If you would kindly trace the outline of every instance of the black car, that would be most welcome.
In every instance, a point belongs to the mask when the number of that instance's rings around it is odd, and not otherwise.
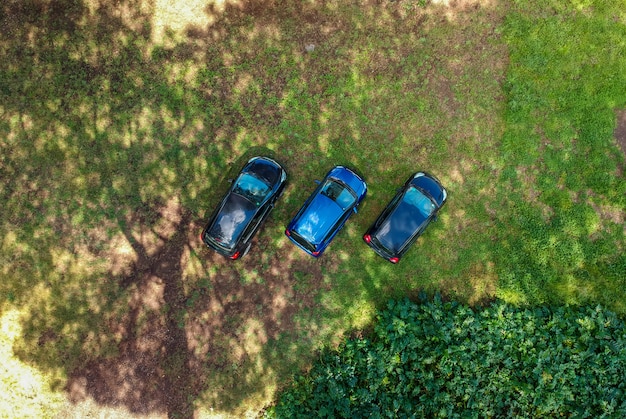
[[[431,222],[436,219],[438,212],[445,203],[447,198],[447,192],[436,177],[423,172],[419,172],[412,175],[406,182],[368,230],[363,237],[364,241],[378,254],[393,263],[397,263],[402,256],[424,231]]]
[[[201,234],[201,239],[208,247],[233,260],[243,257],[248,251],[253,237],[273,208],[275,203],[282,193],[286,184],[286,171],[275,161],[266,157],[254,157],[248,161],[232,184]]]

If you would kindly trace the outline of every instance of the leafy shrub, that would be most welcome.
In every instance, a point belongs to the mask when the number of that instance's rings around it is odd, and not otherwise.
[[[293,384],[280,395],[278,403],[265,413],[267,418],[306,417],[542,417],[560,416],[583,417],[626,417],[626,326],[613,313],[600,308],[574,308],[570,307],[521,309],[499,302],[480,311],[436,298],[432,301],[417,305],[407,300],[390,302],[387,309],[378,315],[378,323],[370,337],[349,339],[337,349],[324,352],[308,373],[295,378]]]

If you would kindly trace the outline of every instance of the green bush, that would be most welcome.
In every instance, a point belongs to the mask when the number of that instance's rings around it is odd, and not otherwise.
[[[616,315],[601,308],[574,308],[570,307],[521,309],[499,302],[479,311],[435,298],[432,302],[416,304],[407,300],[389,303],[388,309],[378,315],[378,323],[370,337],[349,339],[337,349],[324,352],[308,373],[295,378],[293,384],[280,395],[277,404],[265,412],[267,418],[302,417],[493,417],[626,417],[626,326]]]

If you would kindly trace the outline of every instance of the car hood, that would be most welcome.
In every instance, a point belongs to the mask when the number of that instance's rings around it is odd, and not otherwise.
[[[276,162],[270,160],[265,158],[257,158],[251,162],[246,171],[253,173],[258,177],[263,179],[268,182],[269,185],[274,185],[280,181],[281,175],[281,169]]]
[[[208,233],[213,239],[226,248],[232,248],[245,228],[256,212],[257,207],[247,199],[235,193],[231,193],[226,199],[223,205],[208,230]]]
[[[331,229],[345,212],[334,201],[323,195],[318,194],[309,204],[300,216],[293,229],[302,237],[312,244],[317,245],[321,243]]]
[[[367,187],[364,181],[355,173],[351,170],[342,166],[337,166],[328,173],[327,177],[333,177],[341,181],[350,187],[356,194],[358,202],[366,193]]]

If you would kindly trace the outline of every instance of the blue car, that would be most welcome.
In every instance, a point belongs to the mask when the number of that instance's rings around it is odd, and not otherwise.
[[[351,214],[357,212],[357,207],[366,195],[367,189],[366,182],[359,176],[351,170],[342,166],[337,166],[330,170],[324,179],[308,199],[287,227],[285,233],[293,243],[312,256],[319,257],[341,229]]]
[[[379,255],[392,263],[398,263],[402,256],[425,230],[432,221],[436,220],[439,211],[445,203],[447,198],[447,192],[437,178],[425,172],[417,172],[410,177],[368,230],[363,237],[364,241]]]

